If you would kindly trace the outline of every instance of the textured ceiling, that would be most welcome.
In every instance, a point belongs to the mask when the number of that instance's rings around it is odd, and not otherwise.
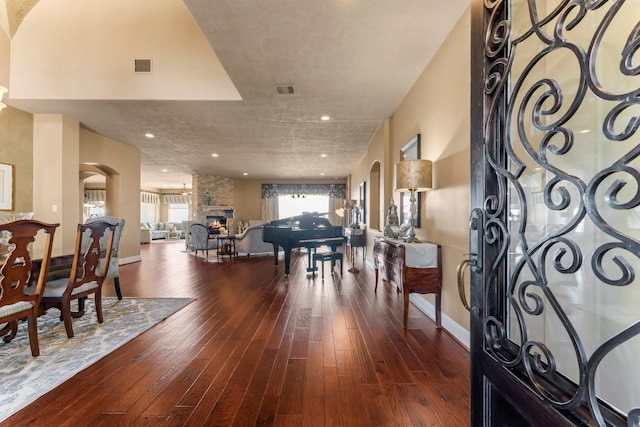
[[[361,160],[372,137],[383,120],[393,113],[469,3],[469,0],[365,0],[235,0],[185,0],[186,5],[241,96],[241,101],[197,101],[9,99],[8,104],[33,113],[55,112],[77,118],[85,127],[110,138],[138,147],[142,154],[142,185],[146,188],[182,188],[183,182],[189,186],[193,172],[239,177],[245,172],[256,179],[344,178]],[[297,94],[285,96],[275,94],[275,84],[294,84]],[[141,128],[153,132],[157,137],[151,141],[141,138]],[[11,1],[13,10],[20,10],[15,1]],[[319,120],[325,114],[332,118],[328,121]],[[210,157],[213,152],[219,153],[218,159]],[[35,1],[24,1],[30,8]]]

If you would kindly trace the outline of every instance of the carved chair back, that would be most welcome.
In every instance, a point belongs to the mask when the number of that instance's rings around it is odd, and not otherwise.
[[[18,220],[0,225],[0,232],[7,237],[5,243],[8,247],[8,253],[2,257],[4,262],[0,268],[0,324],[7,323],[1,334],[9,333],[4,339],[7,343],[17,334],[17,321],[24,318],[28,319],[28,329],[31,352],[34,357],[39,355],[39,347],[37,333],[37,317],[43,289],[49,269],[53,239],[55,230],[60,224],[48,224],[33,220]],[[35,289],[27,289],[31,273],[32,263],[30,247],[40,231],[44,231],[44,245],[43,256]]]

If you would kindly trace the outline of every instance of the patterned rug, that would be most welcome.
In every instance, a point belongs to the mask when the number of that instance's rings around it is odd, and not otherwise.
[[[48,313],[38,318],[40,356],[32,358],[29,343],[27,329],[27,322],[20,322],[17,336],[9,343],[0,342],[0,422],[95,362],[190,303],[194,299],[188,298],[155,298],[145,299],[125,298],[119,301],[115,298],[103,298],[104,323],[98,325],[92,298],[87,300],[85,316],[73,320],[74,337],[68,340],[63,323],[59,319],[59,311],[51,308]]]

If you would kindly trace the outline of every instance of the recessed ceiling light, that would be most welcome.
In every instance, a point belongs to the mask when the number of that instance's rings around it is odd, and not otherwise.
[[[145,135],[144,136],[149,139],[150,139],[154,138],[154,134],[150,133],[145,133]]]
[[[213,153],[211,156],[215,158],[219,157],[220,156],[216,153]]]
[[[321,176],[324,176],[326,174],[324,173],[320,173]]]
[[[247,172],[243,172],[243,175],[246,176],[249,174]]]
[[[327,154],[321,154],[321,157],[325,158],[326,156],[327,158]]]
[[[331,119],[330,116],[326,115],[322,115],[324,116],[321,116],[321,120],[323,121],[327,121]]]
[[[162,172],[168,172],[168,170],[166,169],[162,169]]]

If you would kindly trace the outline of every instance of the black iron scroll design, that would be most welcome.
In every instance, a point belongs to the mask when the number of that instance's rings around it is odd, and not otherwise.
[[[640,240],[608,222],[603,211],[629,211],[640,208],[640,173],[636,162],[640,154],[640,143],[628,144],[631,148],[614,161],[601,167],[593,176],[585,177],[572,172],[561,159],[582,149],[571,121],[590,99],[600,99],[609,110],[599,124],[603,139],[614,144],[639,138],[640,118],[640,88],[624,91],[609,89],[603,83],[597,65],[604,38],[613,28],[620,13],[637,13],[637,9],[625,10],[625,0],[559,0],[543,17],[536,0],[527,0],[530,28],[515,34],[509,19],[511,3],[503,0],[485,0],[485,126],[484,149],[489,168],[484,206],[484,241],[491,249],[490,268],[485,277],[484,338],[486,351],[505,366],[523,372],[540,398],[559,409],[568,411],[587,406],[595,423],[602,426],[607,425],[595,391],[595,379],[601,361],[617,347],[640,334],[640,321],[625,328],[588,354],[582,339],[552,289],[547,269],[554,269],[555,273],[571,275],[589,267],[602,285],[616,287],[639,286],[633,266],[640,256]],[[556,316],[571,341],[578,375],[573,386],[561,385],[554,349],[539,340],[529,338],[526,318],[545,314]],[[568,219],[557,229],[534,241],[527,239],[529,208],[522,179],[532,163],[549,177],[542,191],[544,204],[548,210],[560,212]],[[618,56],[620,62],[606,71],[616,71],[621,77],[640,77],[640,26],[639,22],[629,34]],[[591,253],[583,253],[583,249],[570,234],[587,221],[610,238]],[[570,87],[561,79],[554,79],[553,71],[541,73],[542,64],[558,53],[571,62],[569,70],[577,70]],[[597,23],[588,44],[579,44],[567,35],[586,21]],[[518,74],[513,70],[517,55],[524,51],[523,44],[533,39],[541,47],[522,65],[522,58],[518,57]],[[517,229],[509,230],[509,206],[517,203],[520,213]],[[506,264],[509,250],[516,246],[521,256],[508,268]],[[627,413],[629,425],[636,425],[640,417],[640,407]],[[518,331],[520,346],[509,339],[509,331]],[[504,304],[495,303],[496,296],[505,294]],[[508,310],[512,317],[507,321]]]

